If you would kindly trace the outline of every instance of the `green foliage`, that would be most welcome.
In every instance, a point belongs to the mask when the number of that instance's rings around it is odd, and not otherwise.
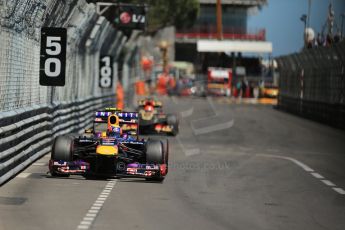
[[[189,27],[194,23],[198,16],[200,8],[198,0],[133,0],[131,1],[126,1],[132,3],[143,4],[143,3],[148,5],[148,32],[154,32],[157,30],[166,26],[174,25],[178,28]]]

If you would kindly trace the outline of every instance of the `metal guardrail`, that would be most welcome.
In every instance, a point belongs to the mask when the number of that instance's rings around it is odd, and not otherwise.
[[[132,104],[134,92],[133,79],[140,74],[140,65],[138,35],[130,41],[106,20],[97,14],[94,4],[88,4],[83,0],[49,1],[27,0],[5,1],[0,0],[0,158],[0,184],[5,182],[36,159],[50,151],[51,142],[55,136],[72,132],[77,132],[85,128],[91,122],[93,111],[104,106],[115,106],[114,100],[117,82],[119,78],[126,87],[125,91],[127,104]],[[45,87],[39,85],[40,32],[42,27],[61,27],[67,29],[66,87]],[[114,83],[111,88],[98,88],[99,72],[99,60],[101,55],[113,55]],[[126,71],[119,72],[117,67],[121,65]],[[124,60],[120,61],[121,54]]]
[[[57,136],[69,133],[78,133],[83,130],[91,124],[93,119],[94,111],[105,107],[114,105],[114,94],[106,96],[91,98],[80,101],[60,104],[55,106],[33,107],[21,113],[15,112],[9,112],[1,113],[0,126],[0,184],[5,182],[22,170],[38,158],[49,152],[51,148],[52,140]]]
[[[35,1],[27,0],[5,1],[0,0],[0,153],[0,184],[5,182],[36,159],[50,151],[51,142],[55,136],[67,133],[80,131],[90,124],[94,110],[106,106],[114,106],[115,81],[112,88],[103,89],[98,86],[98,66],[101,49],[103,55],[120,53],[123,45],[120,41],[125,41],[122,34],[113,28],[107,20],[102,20],[96,13],[94,4],[87,4],[85,0],[49,1]],[[45,87],[39,85],[39,70],[40,32],[42,27],[62,27],[67,29],[68,39],[66,74],[66,87]],[[118,61],[114,57],[114,62]]]
[[[281,57],[277,59],[280,75],[278,107],[282,109],[299,115],[305,117],[332,125],[339,128],[345,128],[345,41],[330,47],[319,47],[305,50],[300,53]]]
[[[92,95],[96,96],[114,92],[116,83],[113,88],[101,89],[98,85],[98,65],[101,47],[105,50],[103,54],[114,54],[120,46],[112,39],[124,37],[113,28],[107,20],[99,20],[94,4],[87,4],[84,0],[52,1],[42,1],[18,0],[16,1],[0,1],[0,107],[0,111],[11,111],[35,105],[42,105],[60,101],[72,101]],[[62,27],[67,29],[67,44],[66,87],[44,87],[39,85],[40,41],[40,32],[42,27]]]

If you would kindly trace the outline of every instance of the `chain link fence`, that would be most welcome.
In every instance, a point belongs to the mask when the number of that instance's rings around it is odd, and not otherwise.
[[[101,89],[96,83],[98,79],[98,66],[100,51],[104,43],[105,39],[123,37],[121,33],[116,31],[104,18],[97,16],[94,4],[88,4],[83,0],[67,0],[63,1],[51,0],[0,0],[0,7],[0,111],[9,111],[30,106],[64,102],[70,102],[93,96],[98,96],[115,92],[115,83],[112,89]],[[68,33],[66,71],[66,87],[48,87],[39,85],[40,31],[43,26],[67,28]],[[107,53],[114,53],[119,47],[113,44],[113,39],[106,43],[109,47]]]
[[[39,58],[38,30],[42,23],[42,14],[43,8],[39,5],[32,5],[25,7],[24,2],[14,1],[1,1],[0,8],[0,96],[0,110],[11,110],[25,106],[31,106],[37,104],[42,104],[48,101],[48,88],[39,87],[38,83]],[[26,18],[29,14],[31,17]]]
[[[76,133],[81,131],[92,123],[94,111],[106,107],[115,105],[115,93],[117,77],[117,63],[122,49],[126,42],[126,37],[120,32],[114,29],[108,21],[97,15],[94,4],[87,4],[85,0],[0,0],[0,184],[6,181],[39,157],[49,152],[52,140],[57,136],[72,132]],[[39,86],[40,38],[41,27],[62,27],[67,29],[66,85],[62,87]],[[115,76],[113,87],[109,88],[100,88],[98,84],[99,80],[99,60],[101,55],[113,55]],[[133,66],[131,58],[128,65]]]
[[[299,115],[330,124],[340,128],[345,128],[345,41],[335,44],[331,47],[319,47],[305,50],[298,54],[294,54],[278,58],[277,60],[280,74],[280,87],[278,105],[281,109],[295,113]]]

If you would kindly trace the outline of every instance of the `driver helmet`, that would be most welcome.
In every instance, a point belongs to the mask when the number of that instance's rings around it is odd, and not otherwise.
[[[144,108],[145,111],[148,112],[153,112],[154,110],[154,108],[152,104],[151,103],[147,103]]]
[[[111,137],[120,137],[122,133],[122,131],[120,127],[118,126],[111,126],[110,128],[109,126],[108,132],[108,136]]]

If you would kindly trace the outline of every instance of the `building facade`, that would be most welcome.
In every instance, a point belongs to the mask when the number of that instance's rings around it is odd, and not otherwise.
[[[197,72],[203,73],[209,66],[226,67],[233,67],[237,63],[246,66],[248,70],[253,69],[258,75],[259,67],[257,58],[244,58],[244,53],[249,50],[245,50],[246,42],[251,41],[250,45],[255,48],[250,53],[256,53],[266,41],[265,28],[248,28],[247,23],[247,19],[250,12],[259,10],[263,5],[267,4],[267,0],[222,0],[222,35],[224,47],[222,43],[217,45],[225,48],[223,51],[209,45],[206,50],[200,49],[200,44],[204,42],[213,41],[217,39],[217,27],[216,0],[199,0],[200,4],[200,11],[199,16],[194,25],[190,28],[183,28],[176,31],[175,50],[176,60],[181,61],[187,61],[195,64]],[[226,48],[225,47],[233,47],[236,46],[236,49]]]

